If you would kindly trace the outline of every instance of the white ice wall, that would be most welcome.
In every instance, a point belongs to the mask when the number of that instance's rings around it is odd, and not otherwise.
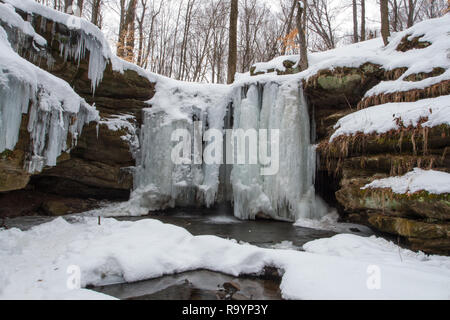
[[[314,188],[315,172],[315,149],[310,140],[310,121],[307,106],[300,83],[296,81],[281,83],[270,82],[263,85],[251,85],[244,99],[241,99],[243,89],[238,87],[235,91],[235,107],[234,114],[235,118],[234,129],[278,129],[280,134],[279,149],[279,172],[274,175],[261,175],[260,165],[234,165],[232,173],[232,181],[234,201],[234,213],[236,217],[243,219],[254,219],[258,213],[277,219],[294,221],[300,218],[308,218],[319,219],[322,213],[315,209],[315,192]],[[267,149],[270,150],[269,139]]]

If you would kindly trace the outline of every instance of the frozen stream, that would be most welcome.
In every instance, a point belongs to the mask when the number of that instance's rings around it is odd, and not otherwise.
[[[175,209],[157,213],[151,216],[137,217],[119,217],[115,219],[126,221],[135,221],[145,219],[157,219],[165,223],[172,224],[185,228],[194,235],[215,235],[221,237],[249,243],[260,247],[297,250],[301,250],[303,244],[316,239],[332,237],[335,232],[296,227],[291,223],[261,220],[253,221],[241,221],[234,217],[232,208],[225,206],[220,208],[208,209]],[[233,295],[234,299],[253,299],[262,300],[267,299],[274,300],[281,299],[279,287],[280,279],[264,279],[253,277],[242,277],[238,278],[211,271],[199,270],[133,283],[117,284],[92,288],[94,290],[122,299],[153,300],[161,299],[170,300],[206,300],[223,299],[227,292],[222,289],[224,284],[232,282],[238,285],[240,290]],[[27,230],[37,225],[51,221],[53,217],[30,216],[7,219],[3,222],[10,228],[15,227],[23,230]],[[362,228],[358,233],[355,228],[355,234],[368,235],[366,229]],[[66,220],[71,221],[71,217],[67,216]]]

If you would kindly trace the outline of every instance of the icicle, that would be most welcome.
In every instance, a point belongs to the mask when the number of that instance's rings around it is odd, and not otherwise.
[[[88,79],[91,80],[91,88],[94,96],[96,89],[102,80],[104,71],[105,71],[108,60],[104,56],[102,46],[96,39],[91,36],[87,35],[81,30],[81,35],[76,35],[78,38],[76,43],[74,46],[70,41],[64,42],[60,42],[60,46],[59,48],[60,54],[66,62],[70,57],[71,58],[80,65],[81,60],[85,58],[87,49],[89,53]]]
[[[31,98],[31,90],[30,85],[24,83],[12,76],[7,74],[0,74],[0,152],[2,152],[6,149],[13,150],[18,140],[20,127],[22,119],[22,113],[27,113],[28,107],[28,103]],[[3,76],[6,79],[2,79]]]

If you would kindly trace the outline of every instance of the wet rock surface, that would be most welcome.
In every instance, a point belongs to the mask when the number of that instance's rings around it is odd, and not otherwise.
[[[5,219],[7,225],[11,226],[6,218],[23,217],[24,221],[29,221],[32,226],[43,222],[47,222],[48,219],[41,220],[38,216],[48,217],[52,217],[79,213],[99,207],[100,202],[94,199],[90,198],[83,199],[75,197],[59,196],[55,194],[50,194],[32,190],[21,190],[2,193],[0,193],[0,219]]]

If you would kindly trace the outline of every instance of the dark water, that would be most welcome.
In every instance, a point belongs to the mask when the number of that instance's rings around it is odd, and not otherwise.
[[[118,220],[133,221],[150,218],[159,220],[165,223],[172,224],[184,228],[194,235],[215,235],[223,238],[236,240],[267,248],[285,241],[290,241],[295,246],[301,248],[304,243],[317,239],[335,236],[335,232],[296,227],[291,223],[268,220],[246,221],[239,220],[232,215],[231,209],[225,207],[217,209],[180,209],[157,213],[146,217],[130,217],[118,218]]]
[[[93,288],[94,290],[120,299],[129,300],[220,300],[224,299],[263,300],[281,300],[281,295],[279,287],[280,280],[266,280],[254,278],[237,278],[219,273],[201,270],[174,275],[166,276],[161,278],[133,283],[112,285]],[[228,294],[223,285],[231,282],[236,283],[240,290],[234,294]]]

